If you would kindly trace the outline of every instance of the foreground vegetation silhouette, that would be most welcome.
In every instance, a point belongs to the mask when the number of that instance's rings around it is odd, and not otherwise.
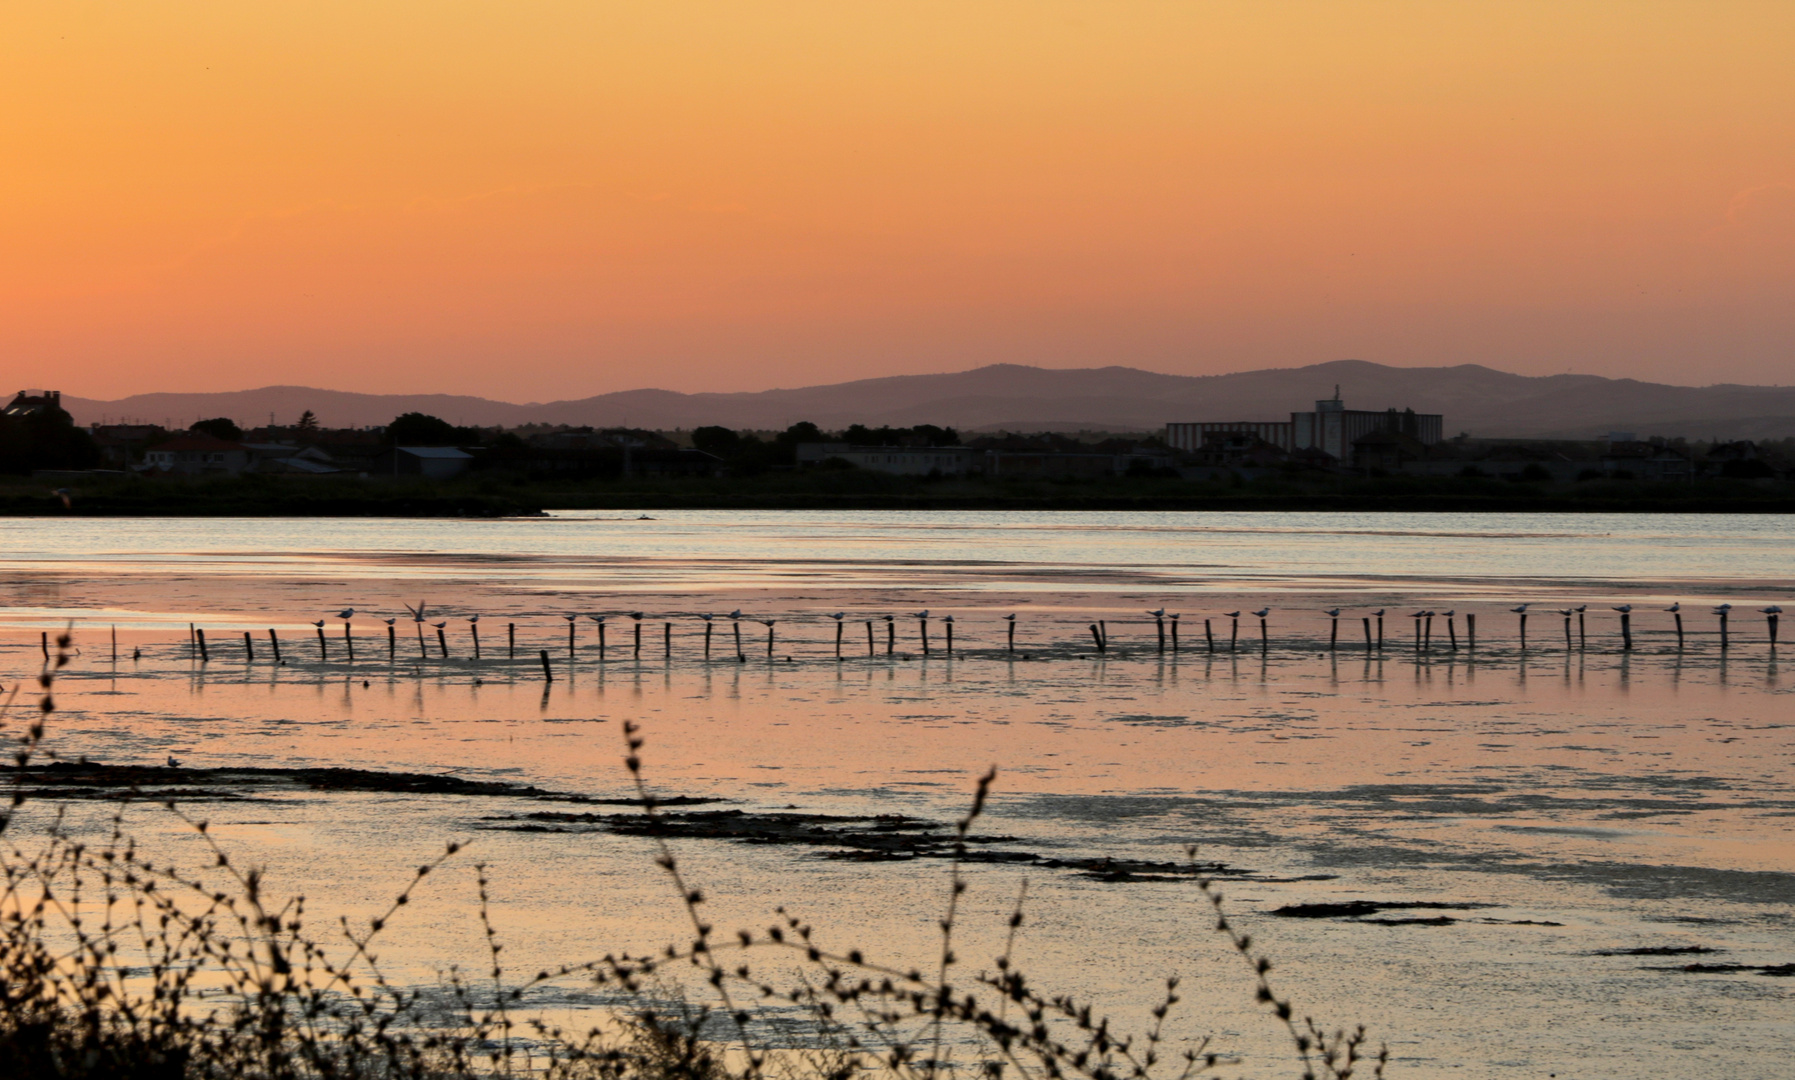
[[[1179,981],[1171,977],[1146,1031],[1120,1032],[1086,1002],[1038,988],[1012,961],[1024,915],[1021,897],[1010,917],[1005,948],[989,971],[963,976],[955,947],[968,830],[983,811],[995,772],[980,779],[967,814],[958,821],[937,959],[928,971],[889,967],[860,949],[825,949],[809,924],[785,912],[765,931],[720,935],[705,917],[705,896],[655,829],[656,859],[690,922],[688,942],[654,955],[618,953],[521,977],[508,976],[498,929],[490,918],[487,868],[477,865],[479,915],[491,968],[476,978],[451,968],[439,989],[413,989],[388,980],[373,950],[427,879],[461,850],[455,843],[415,871],[385,910],[358,927],[344,919],[327,943],[307,931],[304,897],[273,898],[261,871],[239,867],[200,821],[173,803],[162,804],[201,838],[210,866],[201,874],[150,858],[125,831],[122,806],[99,841],[80,840],[56,812],[21,820],[30,769],[54,710],[54,674],[70,660],[70,638],[64,633],[39,678],[40,701],[15,741],[13,794],[0,820],[0,1075],[25,1080],[464,1080],[538,1076],[554,1080],[942,1080],[975,1076],[996,1080],[1187,1080],[1232,1064],[1203,1037],[1176,1035]],[[1293,1071],[1307,1080],[1347,1080],[1364,1067],[1382,1077],[1387,1052],[1370,1053],[1364,1030],[1326,1032],[1273,990],[1268,959],[1227,917],[1214,884],[1198,879],[1216,927],[1245,962],[1252,991],[1289,1035]],[[606,1002],[573,1031],[532,1005],[533,992],[576,985]],[[626,761],[643,815],[656,822],[660,809],[643,776],[641,730],[626,723]],[[0,709],[0,730],[11,726],[10,698]]]

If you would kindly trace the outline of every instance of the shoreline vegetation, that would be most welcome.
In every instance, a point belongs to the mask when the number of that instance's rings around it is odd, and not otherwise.
[[[1144,1029],[1130,1033],[1086,1002],[1039,988],[1012,960],[1025,917],[1026,886],[1016,900],[1002,954],[976,968],[955,953],[965,866],[983,843],[974,831],[997,772],[979,778],[968,812],[931,839],[948,870],[937,952],[921,967],[900,967],[832,942],[783,906],[765,930],[720,933],[708,921],[704,888],[687,877],[671,842],[681,837],[644,775],[642,731],[624,723],[624,761],[634,793],[631,831],[647,838],[691,935],[654,953],[612,952],[529,974],[506,970],[502,929],[493,922],[488,867],[474,864],[485,971],[440,971],[435,988],[410,987],[385,975],[374,950],[403,930],[409,904],[465,846],[449,841],[427,863],[395,874],[403,884],[381,912],[318,937],[306,922],[306,898],[277,896],[259,869],[241,864],[173,793],[140,790],[157,770],[38,761],[54,712],[54,675],[72,659],[66,632],[37,680],[42,695],[28,720],[6,715],[16,693],[0,706],[0,730],[13,745],[12,796],[0,819],[0,1072],[20,1080],[481,1080],[502,1077],[590,1080],[1186,1080],[1242,1063],[1202,1033],[1203,1019],[1178,1010],[1180,979],[1153,974],[1164,990]],[[1312,1080],[1383,1077],[1389,1054],[1371,1046],[1363,1028],[1326,1031],[1274,990],[1263,950],[1228,918],[1219,888],[1193,847],[1186,851],[1195,910],[1246,964],[1240,988],[1267,1009],[1291,1056],[1254,1065]],[[125,831],[125,805],[157,804],[201,841],[199,865],[189,868],[163,860]],[[71,830],[60,803],[124,783],[109,829],[88,837]],[[312,787],[379,785],[376,773],[311,769],[285,778]],[[20,820],[22,808],[46,800],[57,810],[46,821]],[[591,1004],[574,1016],[559,1016],[551,1003],[579,996]],[[513,796],[536,792],[488,785],[462,794]],[[419,776],[386,779],[409,791]],[[249,770],[242,778],[269,780],[268,770]],[[189,769],[180,780],[217,780]]]
[[[1692,483],[1605,479],[1566,483],[1514,481],[1479,477],[1371,477],[1292,475],[1199,481],[1149,476],[1002,479],[909,477],[855,470],[767,472],[756,476],[555,480],[483,471],[452,480],[258,476],[154,479],[125,476],[0,479],[0,516],[439,517],[495,518],[538,515],[549,510],[1096,510],[1331,511],[1795,514],[1795,483],[1705,477]]]

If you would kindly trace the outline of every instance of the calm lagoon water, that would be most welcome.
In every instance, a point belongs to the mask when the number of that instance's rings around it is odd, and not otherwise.
[[[559,515],[529,521],[0,521],[0,682],[34,671],[40,630],[73,621],[81,654],[62,686],[51,746],[65,758],[200,765],[349,765],[525,781],[559,792],[622,795],[621,721],[645,725],[649,773],[662,792],[719,797],[742,809],[952,816],[986,765],[1000,769],[989,828],[1044,856],[1175,859],[1186,844],[1258,875],[1227,887],[1230,905],[1279,963],[1280,986],[1324,1024],[1365,1022],[1394,1048],[1397,1077],[1782,1077],[1795,1027],[1795,981],[1746,971],[1685,973],[1686,956],[1627,955],[1629,950],[1702,947],[1701,961],[1767,967],[1795,962],[1795,731],[1789,686],[1756,608],[1795,597],[1790,522],[1776,517],[661,512]],[[681,918],[640,840],[590,832],[518,833],[499,820],[540,806],[440,796],[302,793],[202,808],[225,843],[308,897],[315,921],[375,909],[420,859],[455,837],[493,869],[499,921],[518,969],[672,941]],[[1138,1026],[1161,977],[1185,975],[1190,1026],[1243,1056],[1243,1076],[1295,1075],[1187,883],[1095,880],[1059,869],[974,865],[967,964],[988,965],[1023,878],[1031,899],[1020,957],[1037,982],[1096,996],[1124,1026]],[[837,944],[875,944],[900,965],[926,959],[946,886],[944,866],[828,861],[803,848],[693,840],[680,856],[712,897],[719,926],[765,925],[779,903],[798,909]],[[385,959],[423,983],[445,963],[478,963],[469,863],[433,882]],[[1453,905],[1420,913],[1450,921],[1278,918],[1279,906],[1342,900]],[[389,662],[383,619],[422,598],[447,621],[448,660],[404,637]],[[1477,615],[1479,649],[1449,650],[1437,616],[1432,650],[1415,650],[1411,609]],[[772,660],[759,622],[744,622],[745,664],[722,618],[707,663],[696,613],[734,610],[778,621]],[[160,811],[133,808],[131,828],[182,858],[192,845]],[[323,660],[309,622],[354,605],[357,661],[347,661],[334,618]],[[285,637],[287,665],[243,655],[242,630]],[[1181,651],[1160,652],[1150,607],[1183,613]],[[1225,611],[1271,606],[1265,648],[1250,617],[1229,652]],[[564,614],[609,614],[609,649],[601,662],[593,622],[579,619],[570,665]],[[1558,608],[1588,603],[1584,637],[1566,648]],[[1633,602],[1636,649],[1623,654],[1610,604]],[[1386,607],[1385,649],[1366,651],[1358,619]],[[1719,650],[1714,602],[1735,603],[1729,650]],[[192,657],[187,622],[210,630],[212,660]],[[1001,614],[1018,613],[1018,654],[1005,652]],[[913,613],[926,607],[935,639],[925,658]],[[1535,604],[1525,652],[1511,605]],[[942,653],[941,615],[955,615],[958,653]],[[846,657],[834,658],[834,611],[847,613]],[[1332,606],[1344,606],[1341,650],[1327,649]],[[1106,622],[1112,648],[1096,656],[1086,626]],[[483,659],[471,659],[471,613],[482,614]],[[517,624],[520,661],[503,658],[505,623]],[[883,614],[899,615],[896,654],[887,656]],[[645,647],[636,653],[628,611],[644,611]],[[550,650],[558,681],[545,687],[535,657]],[[1663,605],[1685,607],[1684,648]],[[1224,642],[1211,654],[1200,631],[1206,617]]]

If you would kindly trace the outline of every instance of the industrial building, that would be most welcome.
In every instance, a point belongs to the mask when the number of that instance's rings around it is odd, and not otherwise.
[[[1352,461],[1354,443],[1368,434],[1383,431],[1404,435],[1428,447],[1443,441],[1443,415],[1415,413],[1413,409],[1346,410],[1337,386],[1334,398],[1316,401],[1314,411],[1291,412],[1289,421],[1240,421],[1168,422],[1165,440],[1172,448],[1187,453],[1198,453],[1212,440],[1247,434],[1289,453],[1305,450],[1318,450],[1343,463]]]

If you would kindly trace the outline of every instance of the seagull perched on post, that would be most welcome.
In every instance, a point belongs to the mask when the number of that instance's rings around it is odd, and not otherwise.
[[[445,629],[447,624],[445,619],[445,621],[430,624],[436,629],[441,630]]]
[[[389,626],[394,626],[397,621],[396,617],[394,618],[388,618],[384,619],[385,624]]]
[[[921,619],[925,619],[929,617],[929,611],[926,609],[916,613],[912,616]]]
[[[1729,603],[1722,603],[1713,609],[1716,614],[1723,614],[1730,611],[1733,606]]]
[[[714,615],[706,613],[702,613],[697,616],[705,622],[710,622],[714,619]]]
[[[603,625],[606,621],[606,616],[594,614],[590,614],[586,617],[598,624]]]
[[[841,622],[845,617],[845,612],[837,612],[829,615],[829,617],[838,622]]]
[[[479,614],[468,615],[467,618],[470,623],[477,623],[480,618]]]
[[[1238,610],[1234,611],[1222,613],[1226,616],[1232,618],[1238,618],[1241,613]]]
[[[1444,617],[1451,618],[1456,614],[1455,609],[1438,613]]]
[[[1012,622],[1016,620],[1017,616],[1014,614],[1008,614],[1002,617],[1007,621]]]
[[[326,621],[322,619],[313,622],[314,627],[321,629],[326,625]]]
[[[1523,603],[1510,609],[1513,612],[1519,614],[1524,614],[1531,605],[1530,603]]]
[[[644,617],[644,612],[633,612],[627,613],[632,620],[641,621]]]
[[[1371,612],[1372,616],[1381,617],[1386,613],[1386,609],[1380,608]]]
[[[1162,608],[1158,609],[1148,610],[1146,613],[1155,617],[1158,618],[1164,617],[1165,613],[1165,609]]]
[[[1663,610],[1669,613],[1676,613],[1680,611],[1680,601],[1678,602],[1673,602],[1673,604]]]
[[[733,620],[738,620],[742,617],[742,613],[740,609],[736,609],[729,613],[728,617]]]
[[[355,609],[351,607],[340,611],[336,617],[341,620],[347,621],[353,617],[355,613]]]
[[[1251,612],[1255,617],[1264,618],[1268,616],[1270,608],[1268,607]]]
[[[1783,609],[1775,604],[1767,607],[1760,609],[1761,613],[1769,615],[1777,615],[1782,613]]]
[[[1623,604],[1621,605],[1612,606],[1612,610],[1625,614],[1630,612],[1632,609],[1632,604]]]
[[[1325,609],[1323,612],[1331,617],[1338,617],[1342,609],[1337,607],[1330,609]]]

